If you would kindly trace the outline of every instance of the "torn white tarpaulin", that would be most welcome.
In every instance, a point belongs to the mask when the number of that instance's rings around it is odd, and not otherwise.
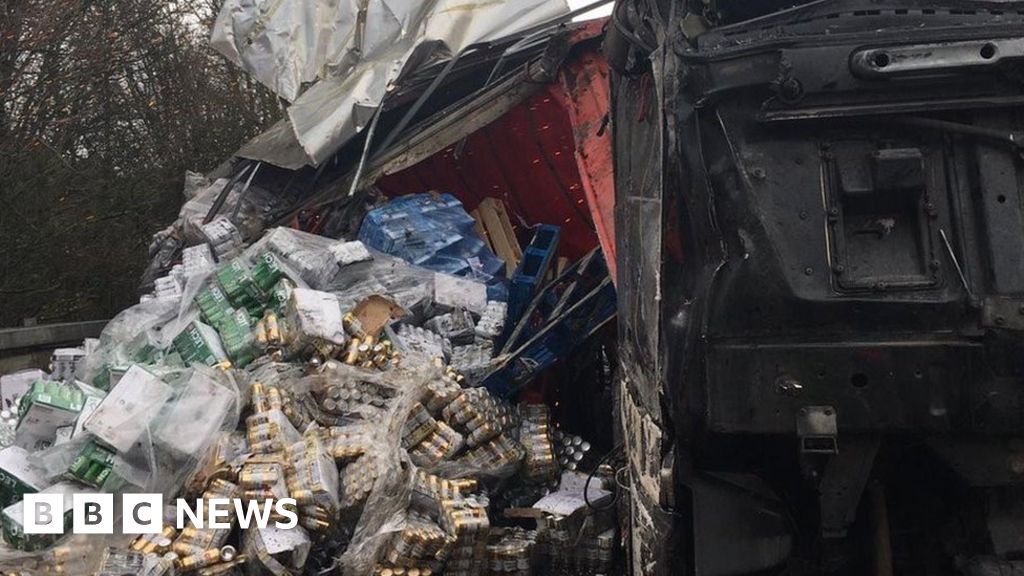
[[[227,0],[214,26],[211,45],[284,98],[293,102],[287,113],[292,132],[310,164],[320,163],[367,124],[387,89],[414,55],[421,61],[419,47],[455,53],[472,44],[506,36],[569,12],[564,0]],[[290,146],[275,147],[260,146],[263,161],[294,168],[297,158]],[[301,86],[314,83],[303,92]],[[287,136],[278,128],[279,138]]]

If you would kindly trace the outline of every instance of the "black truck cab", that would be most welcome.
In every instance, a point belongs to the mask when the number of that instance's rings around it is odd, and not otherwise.
[[[623,363],[620,410],[632,478],[630,563],[635,574],[903,574],[980,576],[1024,573],[1024,156],[1024,2],[842,0],[794,3],[633,1],[617,3],[605,46],[612,64],[620,351]]]

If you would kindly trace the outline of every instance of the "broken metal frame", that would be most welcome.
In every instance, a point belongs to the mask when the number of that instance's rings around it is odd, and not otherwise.
[[[484,91],[479,91],[450,106],[436,116],[429,118],[409,129],[402,139],[376,155],[370,154],[364,174],[360,175],[359,181],[374,181],[387,174],[415,164],[440,151],[460,138],[470,134],[499,118],[531,95],[541,89],[542,81],[554,81],[542,75],[543,67],[539,62],[533,62],[501,82]],[[347,197],[354,183],[358,184],[354,173],[317,193],[277,221],[286,221],[302,211],[321,207]]]
[[[488,41],[468,45],[448,60],[445,66],[392,130],[384,140],[380,147],[380,153],[386,152],[395,139],[406,127],[445,79],[457,63],[466,53],[495,45],[496,41]],[[522,38],[505,50],[499,58],[483,87],[488,86],[506,57],[516,49],[521,49],[527,41],[544,32],[570,21],[577,16],[611,2],[613,0],[597,0],[597,1],[577,9],[571,11],[564,15],[528,28],[516,34]]]
[[[231,191],[234,187],[245,175],[252,166],[258,162],[254,161],[246,161],[244,165],[231,177],[223,189],[218,195],[204,219],[202,224],[207,224],[212,221],[223,206]]]
[[[906,437],[956,440],[943,453],[920,456],[985,485],[1020,484],[1020,472],[1007,469],[1006,450],[980,454],[966,440],[989,444],[1024,430],[1018,407],[1021,306],[1020,227],[1020,67],[982,65],[982,47],[1019,38],[1024,4],[961,0],[874,2],[827,0],[683,39],[678,17],[661,24],[663,52],[636,78],[615,66],[616,216],[620,271],[620,356],[629,384],[623,403],[643,406],[676,445],[648,455],[645,445],[631,446],[630,462],[637,477],[656,468],[663,453],[676,449],[677,465],[667,483],[688,487],[701,475],[722,471],[755,473],[786,489],[779,503],[799,512],[799,532],[809,537],[794,563],[840,560],[841,548],[828,540],[844,535],[872,471],[888,482],[915,482],[891,471],[891,445]],[[689,518],[660,525],[652,521],[665,511],[656,501],[634,500],[632,564],[650,574],[711,573],[701,555],[735,558],[762,538],[728,525],[728,532]],[[856,272],[836,261],[828,241],[830,217],[841,224],[845,209],[853,217],[898,214],[906,234],[887,238],[886,250],[861,249]],[[850,55],[895,46],[918,46],[919,61],[937,54],[951,42],[966,42],[976,51],[958,62],[934,61],[881,79],[852,73]],[[945,272],[938,283],[894,288],[886,283],[854,293],[841,283],[874,262],[878,275],[915,269],[920,262]],[[794,412],[811,407],[832,410],[835,422],[795,437]],[[889,172],[871,159],[892,160],[876,143],[890,149],[923,150],[909,173]],[[642,121],[636,105],[641,79],[657,86],[656,121]],[[917,222],[926,218],[943,243],[931,250],[899,252],[900,244],[918,247]],[[700,551],[680,568],[657,547]],[[827,460],[813,478],[799,478],[799,459]],[[826,182],[822,171],[833,158],[841,162],[843,181]],[[793,458],[800,438],[822,451]],[[747,572],[770,569],[785,558],[766,558]],[[886,435],[886,450],[879,451],[875,435]],[[691,497],[683,491],[679,509],[686,510]],[[917,182],[892,177],[914,173]],[[886,465],[871,469],[876,454]]]
[[[278,222],[287,221],[304,210],[315,209],[344,198],[353,196],[364,180],[373,181],[386,174],[414,164],[464,138],[495,120],[540,88],[541,83],[556,82],[558,65],[551,66],[553,57],[559,60],[565,56],[565,50],[560,50],[558,55],[545,54],[495,84],[490,84],[492,77],[475,92],[429,117],[409,127],[416,115],[466,54],[499,45],[508,38],[468,45],[446,62],[444,66],[378,146],[373,146],[371,142],[365,143],[363,154],[367,159],[359,161],[367,171],[365,176],[358,166],[346,177],[315,194],[280,218]],[[518,50],[524,49],[523,39],[546,31],[557,37],[556,29],[580,15],[606,4],[612,0],[598,0],[555,19],[518,32],[515,36],[521,38],[501,53],[499,62]],[[375,114],[380,117],[390,99],[386,97]]]
[[[607,271],[600,249],[595,249],[537,292],[496,358],[495,364],[482,383],[494,393],[501,396],[507,396],[515,392],[567,353],[582,343],[615,318],[615,290]],[[586,281],[588,277],[592,280],[598,278],[596,284]],[[551,309],[540,312],[545,306]]]

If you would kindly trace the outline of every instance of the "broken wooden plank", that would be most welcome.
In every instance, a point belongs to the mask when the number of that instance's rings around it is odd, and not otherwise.
[[[489,237],[494,252],[506,262],[507,275],[511,277],[522,257],[522,251],[511,224],[505,204],[501,199],[493,198],[485,198],[480,204],[477,210]]]
[[[477,208],[470,212],[470,216],[474,219],[474,227],[477,233],[486,244],[491,251],[496,253],[493,243],[484,225],[479,208]]]

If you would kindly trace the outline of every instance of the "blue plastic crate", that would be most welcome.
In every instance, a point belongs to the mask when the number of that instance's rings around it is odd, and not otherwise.
[[[511,280],[509,291],[509,301],[507,326],[514,325],[519,319],[547,275],[558,249],[560,237],[560,227],[551,225],[539,225],[530,244],[524,251],[522,257]]]
[[[569,268],[558,278],[543,288],[530,303],[522,318],[513,328],[498,357],[502,360],[482,382],[492,393],[501,397],[509,397],[559,360],[570,355],[592,335],[616,316],[616,294],[600,250],[595,250]]]

